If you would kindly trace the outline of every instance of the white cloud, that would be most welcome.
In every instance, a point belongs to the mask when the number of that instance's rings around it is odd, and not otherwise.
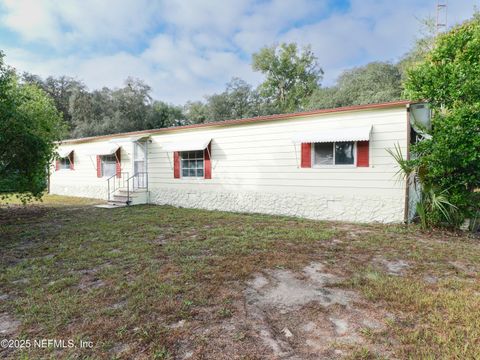
[[[2,18],[4,24],[10,29],[20,34],[23,39],[30,42],[39,41],[58,49],[87,45],[92,43],[108,41],[132,41],[137,36],[142,36],[154,23],[154,19],[159,16],[160,8],[156,2],[145,0],[71,0],[67,1],[57,0],[3,0],[3,5],[6,11]]]
[[[7,12],[1,18],[2,22],[10,29],[19,33],[24,38],[29,41],[38,40],[47,40],[55,43],[58,42],[61,36],[59,27],[54,15],[54,3],[50,2],[30,0],[5,0],[3,4]]]
[[[418,33],[419,23],[416,19],[435,14],[435,4],[430,0],[381,1],[377,0],[352,0],[348,10],[335,12],[328,9],[329,0],[235,0],[160,1],[138,0],[49,0],[0,0],[4,13],[0,18],[4,27],[18,34],[20,39],[15,46],[4,50],[7,54],[7,62],[17,67],[43,76],[64,74],[83,79],[90,88],[121,86],[128,76],[141,78],[152,86],[154,98],[181,104],[189,99],[201,99],[204,95],[222,91],[231,77],[238,76],[256,85],[261,79],[261,75],[252,71],[250,65],[250,54],[265,45],[283,41],[295,41],[302,45],[311,44],[326,74],[324,83],[332,84],[337,75],[344,69],[374,60],[395,60],[407,50]],[[470,16],[474,5],[480,0],[449,2],[449,23],[458,22]],[[38,52],[39,45],[52,51]]]

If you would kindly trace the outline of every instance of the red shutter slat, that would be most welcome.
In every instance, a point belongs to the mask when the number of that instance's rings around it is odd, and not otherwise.
[[[97,176],[98,178],[102,177],[101,161],[101,157],[98,155],[96,157],[97,170],[96,168],[97,172]]]
[[[119,178],[121,177],[121,148],[119,148],[116,152],[116,177]]]
[[[173,155],[174,161],[174,178],[180,178],[180,161],[179,152],[174,152],[174,157]]]
[[[204,178],[206,179],[210,179],[212,178],[211,167],[211,144],[210,142],[206,149],[204,151]]]
[[[58,171],[60,167],[59,161],[60,160],[56,159],[55,166],[55,170]]]
[[[301,146],[301,167],[304,168],[311,168],[311,143],[302,143]]]
[[[360,141],[358,142],[357,143],[357,167],[369,167],[369,141]]]
[[[74,152],[72,151],[69,156],[70,162],[70,170],[74,170]]]

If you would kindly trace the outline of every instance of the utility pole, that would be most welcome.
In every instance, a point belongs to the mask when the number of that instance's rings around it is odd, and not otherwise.
[[[447,18],[448,20],[447,11],[447,0],[437,0],[436,11],[436,25],[435,29],[436,31],[436,35],[444,31],[446,31],[447,27]]]

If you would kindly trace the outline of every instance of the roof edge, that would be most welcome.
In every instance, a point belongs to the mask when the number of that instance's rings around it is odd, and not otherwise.
[[[283,114],[278,114],[261,116],[250,118],[246,118],[226,120],[221,121],[172,127],[152,129],[128,132],[95,136],[72,139],[68,139],[60,141],[61,144],[70,144],[87,142],[91,141],[95,141],[117,137],[128,137],[128,136],[145,134],[146,135],[192,129],[214,127],[219,127],[239,125],[251,123],[258,123],[271,121],[286,120],[301,117],[327,114],[341,112],[357,111],[388,108],[395,107],[408,106],[416,102],[405,100],[399,101],[389,102],[374,104],[355,105],[335,108],[323,109],[299,112]]]

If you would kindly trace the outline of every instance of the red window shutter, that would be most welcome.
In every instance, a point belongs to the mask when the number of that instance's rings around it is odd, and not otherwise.
[[[55,169],[57,172],[60,168],[59,160],[57,159],[56,160],[55,165]]]
[[[72,151],[69,156],[70,162],[70,170],[74,170],[74,152]]]
[[[357,144],[357,167],[369,167],[369,141],[358,141]]]
[[[311,143],[302,143],[301,146],[301,167],[304,168],[311,168]]]
[[[206,149],[204,151],[204,178],[206,179],[210,179],[212,178],[211,167],[211,144],[210,142]]]
[[[174,161],[174,178],[180,178],[180,159],[179,152],[174,152],[174,157],[173,155]]]
[[[118,148],[117,152],[116,150],[116,177],[119,178],[121,177],[121,148]]]
[[[97,176],[98,178],[102,177],[101,159],[101,156],[97,155],[96,158],[97,170],[96,168],[97,172]]]

